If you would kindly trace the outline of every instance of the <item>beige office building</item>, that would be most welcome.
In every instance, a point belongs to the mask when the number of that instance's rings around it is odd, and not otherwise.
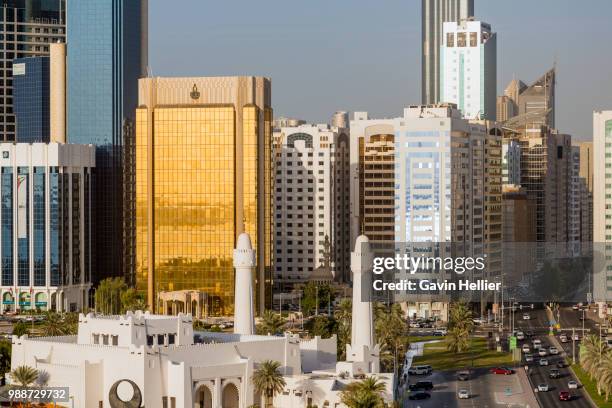
[[[139,80],[139,106],[136,113],[134,184],[135,198],[134,270],[137,289],[147,293],[148,304],[161,313],[189,312],[195,315],[229,315],[233,314],[234,280],[232,256],[238,234],[248,232],[256,252],[256,304],[260,313],[270,303],[272,226],[271,209],[271,121],[272,117],[270,80],[262,77],[197,77],[193,78],[147,78]],[[160,292],[168,300],[168,292],[178,292],[176,304],[165,303],[167,311],[156,300]],[[180,297],[184,291],[198,291],[198,301]]]

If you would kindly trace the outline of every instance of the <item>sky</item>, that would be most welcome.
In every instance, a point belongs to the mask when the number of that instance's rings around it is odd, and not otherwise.
[[[272,99],[275,116],[296,117],[315,123],[327,123],[335,110],[368,111],[373,118],[400,116],[404,106],[420,103],[421,51],[421,0],[310,0],[306,1],[274,0],[255,1],[243,0],[149,0],[149,65],[153,76],[203,76],[260,75],[272,78]],[[583,140],[592,138],[592,110],[612,109],[612,23],[612,0],[475,0],[476,18],[490,23],[498,36],[498,95],[514,76],[529,84],[557,62],[557,129]]]

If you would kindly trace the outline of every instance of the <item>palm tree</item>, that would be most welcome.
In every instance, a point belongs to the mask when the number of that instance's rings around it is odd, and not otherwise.
[[[470,345],[469,336],[469,332],[467,328],[463,327],[456,326],[449,330],[446,338],[447,344],[447,349],[454,353],[461,353],[469,349]]]
[[[61,336],[66,334],[66,328],[64,320],[59,313],[49,313],[40,328],[42,335],[46,337]]]
[[[374,377],[368,377],[360,381],[351,383],[340,393],[341,401],[349,408],[381,408],[385,406],[383,394],[386,388],[385,384]]]
[[[381,364],[383,371],[389,371],[394,368],[398,368],[398,360],[402,353],[408,346],[408,328],[406,320],[403,316],[403,313],[399,304],[394,304],[387,306],[379,303],[374,306],[376,339],[381,347]]]
[[[457,302],[450,305],[449,310],[449,324],[448,326],[450,330],[454,327],[458,327],[465,328],[469,332],[471,331],[474,325],[472,313],[464,302]]]
[[[589,335],[584,337],[580,354],[580,364],[591,379],[595,378],[599,372],[599,366],[602,360],[602,355],[606,350],[606,346],[602,339],[594,335]]]
[[[274,396],[282,391],[286,384],[285,380],[279,370],[280,364],[279,362],[270,360],[263,360],[254,373],[252,379],[256,392],[265,396],[265,402],[264,407],[274,407],[272,406]]]
[[[269,334],[276,334],[282,331],[285,324],[285,320],[278,314],[270,310],[266,310],[263,315],[260,323],[257,327],[257,333],[262,335]]]
[[[23,365],[17,367],[9,373],[12,382],[23,387],[28,387],[35,383],[37,379],[39,374],[38,370],[28,366]]]
[[[597,365],[596,382],[598,393],[600,395],[605,394],[607,402],[609,396],[612,391],[612,352],[607,351],[601,356]]]
[[[335,311],[334,316],[338,324],[337,329],[337,349],[338,361],[344,361],[346,358],[346,345],[351,341],[352,319],[352,303],[351,299],[343,299],[338,306],[337,310]]]

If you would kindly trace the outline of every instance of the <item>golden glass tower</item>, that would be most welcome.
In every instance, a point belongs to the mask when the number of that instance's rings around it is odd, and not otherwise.
[[[233,315],[234,291],[234,272],[232,264],[232,253],[238,235],[245,231],[249,233],[257,256],[256,291],[256,308],[261,312],[270,303],[272,227],[271,210],[271,123],[272,117],[270,80],[262,77],[213,77],[209,78],[147,78],[139,80],[139,105],[136,114],[135,151],[134,169],[135,173],[135,274],[137,289],[147,292],[147,302],[157,312],[167,313],[156,299],[159,292],[192,290],[204,295],[202,315]],[[183,304],[178,310],[196,314],[191,304]]]

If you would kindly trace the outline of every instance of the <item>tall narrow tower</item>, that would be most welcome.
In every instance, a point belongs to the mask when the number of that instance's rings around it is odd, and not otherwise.
[[[422,84],[422,104],[432,104],[440,102],[440,83],[439,79],[440,65],[440,47],[442,43],[442,30],[444,22],[457,22],[474,16],[474,0],[422,0]]]
[[[253,294],[253,271],[255,267],[255,252],[252,248],[250,237],[247,233],[241,233],[238,238],[236,248],[233,254],[233,259],[235,271],[235,309],[234,334],[250,335],[254,334]]]

